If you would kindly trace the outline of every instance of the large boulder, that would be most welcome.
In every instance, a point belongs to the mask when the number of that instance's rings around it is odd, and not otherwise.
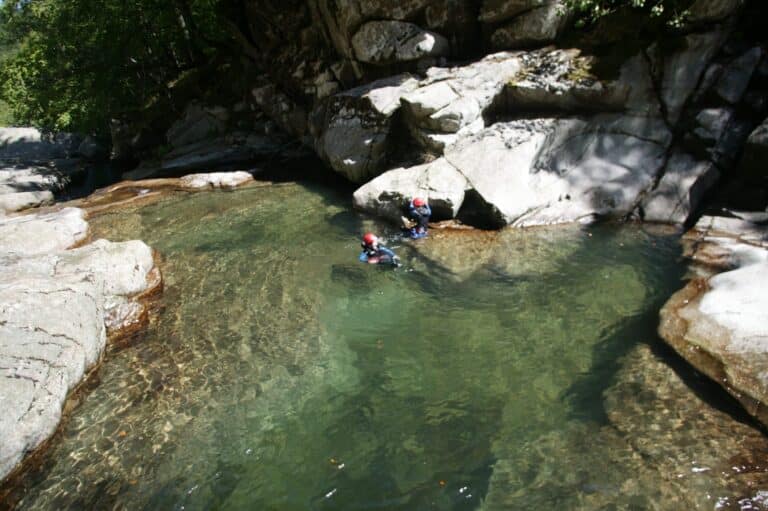
[[[27,209],[48,205],[54,203],[54,196],[52,192],[47,190],[34,190],[36,191],[19,192],[15,192],[0,194],[0,211],[5,213],[21,211]]]
[[[79,276],[69,279],[55,279],[48,277],[31,277],[20,279],[6,274],[0,280],[0,383],[0,404],[4,412],[0,417],[0,434],[3,438],[0,448],[0,478],[4,477],[16,467],[26,454],[33,451],[54,433],[58,425],[67,395],[81,380],[86,371],[97,362],[104,348],[106,337],[102,308],[103,300],[98,285]]]
[[[645,118],[634,118],[617,115],[603,115],[592,119],[528,120],[496,124],[478,135],[452,147],[446,153],[446,159],[465,176],[478,199],[479,214],[490,224],[524,226],[591,220],[598,216],[624,216],[632,210],[641,193],[649,187],[662,164],[671,136],[661,121]]]
[[[416,60],[427,57],[435,57],[447,55],[449,50],[449,43],[442,35],[422,29],[415,24],[397,21],[372,21],[363,25],[352,38],[352,45],[357,59],[362,62],[379,65],[385,65]]]
[[[343,175],[352,182],[362,183],[381,173],[388,156],[388,143],[393,114],[399,109],[401,97],[418,86],[418,81],[409,75],[400,75],[393,78],[377,81],[365,86],[353,89],[326,99],[313,113],[312,132],[315,138],[315,148],[319,155],[325,159],[335,171]]]
[[[380,211],[391,217],[389,201],[412,195],[422,174],[440,169],[451,176],[462,176],[451,180],[456,197],[462,187],[466,190],[458,212],[452,207],[453,215],[473,224],[486,227],[546,225],[569,222],[588,222],[598,217],[622,217],[630,214],[653,183],[663,164],[672,136],[660,119],[605,114],[590,118],[518,120],[496,124],[447,148],[444,156],[429,164],[385,173],[373,184],[364,186],[356,192],[356,204],[370,211]]]
[[[420,82],[419,88],[403,96],[402,102],[408,127],[416,142],[429,152],[441,154],[445,148],[465,137],[475,134],[485,127],[484,115],[491,109],[502,94],[506,84],[515,78],[522,68],[519,56],[505,52],[487,56],[481,60],[465,66],[452,68],[430,68],[425,79]]]
[[[355,207],[398,223],[403,214],[408,201],[414,197],[427,198],[433,212],[432,220],[455,218],[462,204],[467,183],[463,175],[443,158],[433,162],[413,167],[393,169],[367,183],[354,192],[353,199]]]

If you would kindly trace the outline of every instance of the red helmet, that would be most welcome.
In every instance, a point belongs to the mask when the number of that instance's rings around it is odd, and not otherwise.
[[[370,246],[375,244],[378,240],[377,236],[374,234],[369,232],[364,234],[363,239],[363,243]]]
[[[413,205],[417,207],[421,207],[425,205],[427,203],[426,202],[423,198],[417,197],[413,199]]]

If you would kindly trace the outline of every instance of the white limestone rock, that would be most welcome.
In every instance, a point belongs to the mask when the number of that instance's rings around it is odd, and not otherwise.
[[[54,196],[52,192],[47,190],[39,190],[37,191],[32,191],[0,194],[0,210],[6,213],[19,211],[54,203]]]
[[[64,250],[75,245],[86,238],[88,231],[88,225],[85,219],[85,214],[82,210],[75,208],[66,208],[59,211],[48,213],[39,213],[5,218],[0,224],[0,254],[8,254],[35,255]]]
[[[3,411],[0,418],[0,479],[8,474],[21,460],[54,433],[60,420],[63,406],[69,391],[80,382],[86,371],[97,362],[104,348],[106,336],[103,318],[102,299],[97,285],[81,276],[68,279],[43,277],[15,278],[6,276],[0,280],[0,407]]]
[[[353,195],[353,199],[355,207],[398,223],[403,214],[405,205],[414,197],[422,197],[428,200],[435,220],[454,218],[458,212],[463,202],[467,181],[458,171],[442,157],[432,162],[408,168],[396,168],[377,177],[356,190]]]
[[[208,173],[190,174],[180,178],[180,183],[181,187],[191,189],[224,188],[234,188],[253,181],[253,177],[251,173],[244,171],[235,171],[231,172],[224,172]]]

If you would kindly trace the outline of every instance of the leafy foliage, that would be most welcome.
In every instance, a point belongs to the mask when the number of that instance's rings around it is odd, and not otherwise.
[[[622,8],[630,8],[647,18],[655,18],[667,25],[673,27],[679,27],[684,21],[687,14],[686,10],[692,0],[565,0],[565,4],[576,12],[578,25],[590,24]]]
[[[110,117],[138,109],[169,94],[168,84],[188,70],[201,64],[214,53],[214,46],[226,36],[216,12],[218,0],[145,0],[134,2],[119,0],[24,0],[0,4],[0,47],[9,48],[17,41],[15,51],[0,62],[0,99],[9,105],[15,118],[20,122],[55,129],[75,130],[100,134],[107,132]]]

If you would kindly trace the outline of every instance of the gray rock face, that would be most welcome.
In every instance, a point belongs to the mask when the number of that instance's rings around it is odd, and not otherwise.
[[[501,224],[521,226],[591,220],[594,216],[620,216],[630,212],[638,196],[650,183],[662,164],[671,135],[661,122],[648,119],[606,115],[588,121],[580,119],[520,121],[494,126],[474,140],[463,142],[446,152],[446,158],[464,174],[472,187],[496,213],[492,213]],[[616,154],[615,147],[622,147],[621,154]]]
[[[379,174],[387,155],[387,147],[392,115],[399,107],[400,97],[417,87],[418,82],[408,75],[401,75],[393,78],[375,82],[367,86],[351,90],[328,99],[312,114],[317,120],[313,125],[317,152],[328,161],[332,168],[352,181],[361,183]]]
[[[434,57],[447,55],[449,48],[448,41],[439,34],[421,29],[415,24],[397,21],[372,21],[363,25],[352,38],[352,46],[359,61],[372,64],[383,65],[416,60],[426,57]]]
[[[484,0],[481,7],[478,19],[485,23],[496,23],[504,21],[526,12],[545,5],[552,0]]]
[[[668,161],[662,178],[656,187],[643,199],[642,206],[643,211],[642,218],[646,221],[669,223],[684,224],[699,205],[706,191],[716,183],[720,175],[716,167],[710,161],[697,161],[687,153],[675,152]]]
[[[71,182],[80,170],[77,164],[70,165],[71,159],[58,162],[52,162],[47,165],[24,163],[4,163],[0,161],[0,211],[9,212],[14,212],[52,203],[54,198],[54,194],[64,190]]]
[[[567,26],[570,20],[569,11],[563,3],[558,0],[546,2],[543,6],[523,13],[514,18],[510,23],[494,31],[491,37],[491,43],[494,48],[503,49],[509,49],[527,47],[538,45],[538,46],[555,41]]]
[[[60,420],[63,407],[69,393],[99,360],[105,346],[108,327],[118,328],[137,321],[145,310],[131,299],[159,283],[151,249],[139,240],[117,243],[100,240],[76,249],[65,250],[85,239],[88,230],[83,211],[73,207],[50,213],[0,218],[0,407],[5,411],[0,418],[0,480],[54,433]]]
[[[764,55],[763,50],[757,46],[747,51],[724,68],[720,77],[715,87],[716,92],[721,98],[729,103],[734,104],[738,103],[742,98],[746,91],[753,74]]]
[[[411,175],[401,168],[390,178],[386,172],[374,186],[364,187],[356,192],[357,205],[370,211],[388,210],[387,202],[390,197],[406,197],[419,187],[418,180],[426,168],[454,169],[466,180],[453,179],[453,196],[458,197],[467,189],[458,214],[484,226],[527,226],[591,220],[598,216],[618,217],[628,214],[633,210],[643,191],[649,188],[663,164],[671,135],[661,120],[649,118],[634,118],[618,115],[601,115],[588,120],[579,118],[522,120],[496,124],[446,149],[445,156],[426,166],[413,167]],[[389,187],[389,194],[382,190],[384,183]],[[615,153],[617,147],[623,148],[619,154]]]
[[[695,279],[670,299],[661,311],[660,335],[679,353],[695,367],[722,385],[742,403],[747,411],[762,422],[768,425],[768,416],[765,405],[768,400],[768,334],[765,327],[768,323],[768,294],[764,291],[768,283],[768,227],[755,225],[738,219],[722,220],[704,216],[694,229],[686,236],[697,253],[693,255],[699,261],[735,268],[715,276]]]
[[[427,73],[427,78],[421,81],[419,89],[403,96],[402,101],[409,129],[415,140],[428,151],[439,154],[447,147],[464,137],[477,133],[486,125],[483,116],[501,95],[506,84],[520,72],[522,65],[518,56],[505,52],[487,56],[479,61],[463,67],[453,68],[430,68]]]
[[[767,173],[766,167],[768,160],[768,118],[763,123],[754,130],[749,136],[745,145],[741,163],[742,169],[749,174],[758,175]]]
[[[124,179],[137,180],[150,178],[178,176],[200,171],[231,167],[238,164],[249,165],[256,159],[273,155],[281,151],[280,138],[241,133],[233,133],[223,137],[206,140],[183,146],[166,154],[160,161],[147,161],[137,168],[123,174]]]
[[[214,138],[224,133],[229,114],[225,109],[220,107],[206,108],[196,103],[192,103],[187,108],[183,118],[173,124],[166,134],[166,138],[168,142],[172,147],[177,148],[207,139]]]

